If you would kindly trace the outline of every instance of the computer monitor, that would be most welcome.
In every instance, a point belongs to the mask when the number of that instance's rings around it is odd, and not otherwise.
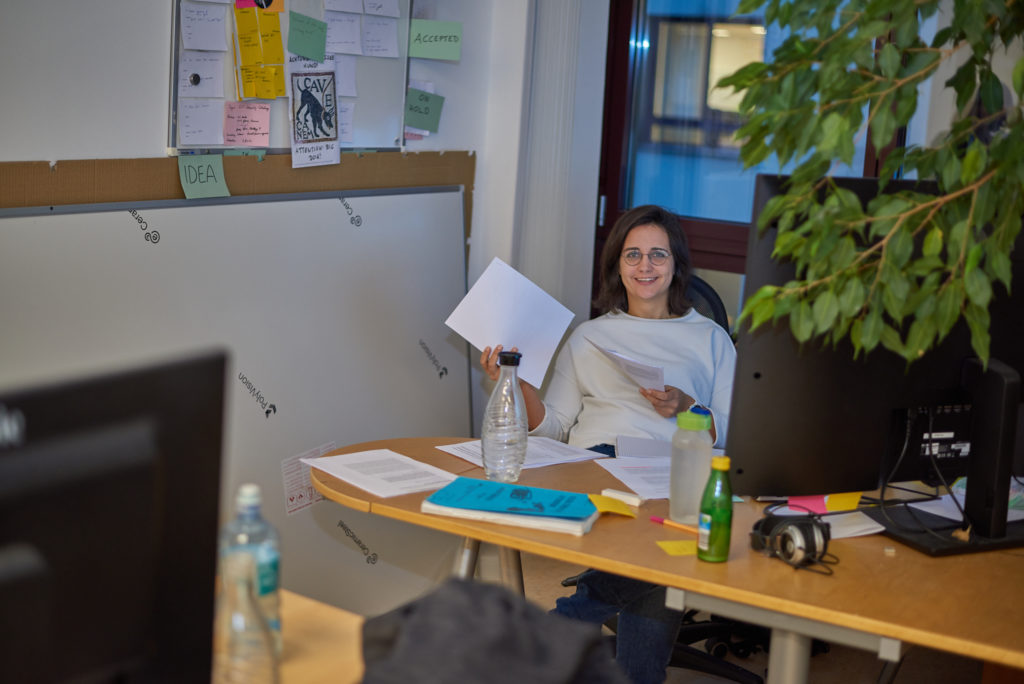
[[[219,350],[152,366],[38,387],[0,390],[0,682],[210,682],[226,358]]]
[[[983,375],[972,348],[966,324],[958,323],[945,341],[908,366],[902,358],[881,348],[855,359],[852,345],[844,341],[836,346],[817,340],[797,344],[784,320],[774,326],[767,322],[752,333],[746,323],[737,330],[737,363],[727,449],[732,461],[731,476],[734,492],[758,496],[812,495],[877,489],[891,474],[894,481],[935,478],[929,451],[941,452],[941,469],[947,479],[968,474],[967,513],[975,532],[969,545],[951,537],[952,528],[934,536],[915,521],[901,522],[907,511],[887,509],[881,517],[890,534],[921,550],[935,555],[1024,544],[1022,524],[1006,525],[1008,486],[1021,410],[1019,376],[1024,370],[1021,347],[1024,334],[1021,248],[1015,250],[1013,296],[998,286],[991,307],[991,362]],[[764,284],[782,285],[794,278],[794,266],[771,259],[776,229],[757,230],[757,218],[770,198],[782,192],[786,176],[760,175],[756,179],[753,217],[747,254],[744,296],[749,299]],[[877,178],[836,178],[838,184],[854,192],[865,204],[879,192]],[[935,184],[913,181],[891,181],[884,191],[936,192]],[[929,526],[956,527],[939,518],[929,519]],[[951,433],[941,444],[930,438],[941,432]]]

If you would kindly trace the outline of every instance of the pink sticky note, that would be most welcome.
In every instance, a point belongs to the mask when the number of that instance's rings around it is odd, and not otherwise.
[[[256,4],[254,0],[236,0],[235,5],[236,9],[242,9],[256,7]]]
[[[265,147],[269,145],[269,133],[270,103],[264,102],[243,101],[241,102],[225,102],[224,109],[224,144],[228,146],[251,147]]]
[[[823,514],[827,512],[826,500],[824,495],[819,495],[815,496],[788,497],[788,507],[795,512],[812,512],[818,514]]]

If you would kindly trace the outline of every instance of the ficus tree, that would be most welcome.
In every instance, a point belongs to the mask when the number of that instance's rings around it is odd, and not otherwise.
[[[754,328],[787,317],[791,332],[801,343],[816,338],[829,344],[848,339],[857,355],[882,347],[913,361],[941,341],[962,316],[968,322],[974,351],[987,362],[989,346],[989,303],[996,288],[1011,288],[1011,252],[1024,215],[1024,119],[992,68],[993,56],[1024,34],[1024,0],[766,0],[743,0],[738,13],[749,13],[764,6],[766,24],[776,23],[787,36],[769,61],[747,65],[717,84],[742,91],[741,159],[747,168],[775,155],[781,166],[792,166],[786,192],[771,199],[758,219],[760,229],[774,222],[778,230],[772,258],[795,263],[796,279],[782,286],[765,286],[745,303],[740,319]],[[927,146],[895,146],[885,159],[879,177],[892,178],[896,173],[937,182],[938,192],[881,193],[864,207],[852,192],[839,188],[829,175],[839,163],[852,163],[857,135],[867,135],[876,149],[885,148],[918,108],[918,85],[932,77],[946,60],[964,61],[942,85],[955,91],[958,115],[947,134]],[[927,44],[920,36],[921,23],[940,9],[952,10],[948,23]],[[1024,57],[1012,68],[1012,88],[1019,99],[1024,92]]]

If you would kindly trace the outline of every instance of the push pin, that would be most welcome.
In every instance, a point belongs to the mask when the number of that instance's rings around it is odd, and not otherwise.
[[[189,80],[190,84],[194,86],[199,84],[201,80],[199,73],[194,73],[189,76]]]

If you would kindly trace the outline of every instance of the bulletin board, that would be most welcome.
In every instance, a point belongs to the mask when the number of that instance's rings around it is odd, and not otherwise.
[[[337,128],[340,149],[396,149],[402,145],[408,62],[408,49],[411,0],[275,0],[255,0],[279,8],[280,41],[283,47],[287,63],[292,11],[330,26],[328,47],[349,52],[326,53],[333,62],[339,89],[351,80],[351,90],[338,90],[336,110],[325,107],[322,115]],[[296,100],[293,106],[285,93],[269,99],[265,88],[262,97],[239,97],[239,50],[237,46],[238,25],[235,15],[235,0],[173,0],[168,127],[169,153],[245,149],[247,145],[196,141],[210,139],[214,112],[222,102],[255,102],[269,104],[269,145],[250,147],[273,153],[291,152],[293,109],[302,105]],[[186,49],[186,43],[195,45],[197,40],[183,23],[183,10],[188,16],[213,14],[215,23],[222,23],[223,49],[200,50]],[[363,43],[354,47],[338,31],[339,17],[348,20],[345,25],[360,28]],[[388,44],[393,30],[395,46],[381,45],[369,27],[382,30]],[[324,7],[363,8],[363,12],[335,12]],[[374,14],[378,10],[398,17]],[[309,121],[308,110],[299,115]]]

